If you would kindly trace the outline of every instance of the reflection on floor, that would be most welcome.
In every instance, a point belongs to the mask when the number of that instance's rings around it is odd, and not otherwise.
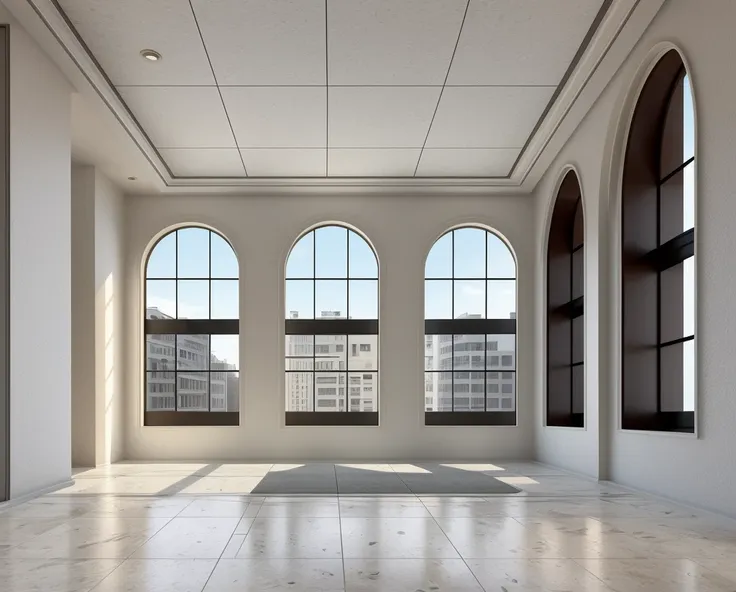
[[[493,476],[522,490],[520,494],[491,496],[373,495],[268,496],[255,493],[268,472],[291,471],[300,465],[199,464],[121,464],[77,473],[74,486],[21,505],[0,510],[0,590],[4,592],[33,591],[56,592],[140,592],[262,591],[266,590],[371,592],[522,591],[733,592],[736,588],[736,522],[628,492],[611,485],[591,482],[535,463],[512,463],[449,465],[454,469]],[[385,465],[343,465],[370,473],[422,474],[428,465]]]

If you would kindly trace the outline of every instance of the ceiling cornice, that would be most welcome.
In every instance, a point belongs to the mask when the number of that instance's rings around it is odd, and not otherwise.
[[[160,179],[165,193],[237,193],[292,192],[298,189],[308,192],[317,191],[330,193],[357,192],[362,189],[391,190],[401,193],[417,192],[506,194],[532,192],[540,175],[536,173],[530,183],[530,174],[571,109],[575,104],[622,31],[633,18],[639,4],[661,3],[665,0],[612,0],[586,39],[587,45],[576,57],[577,61],[568,72],[552,103],[538,124],[516,163],[509,177],[469,178],[426,177],[388,178],[180,178],[174,177],[93,56],[64,15],[55,0],[25,0],[45,26],[94,91],[114,116]],[[11,10],[19,0],[4,0]],[[582,111],[586,113],[598,97],[597,92],[593,100]],[[633,47],[638,38],[627,48],[626,56]]]

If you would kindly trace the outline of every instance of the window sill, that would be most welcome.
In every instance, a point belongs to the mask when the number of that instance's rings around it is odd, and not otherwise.
[[[144,427],[179,427],[208,426],[208,427],[239,426],[240,412],[175,411],[146,411],[144,414]]]
[[[435,412],[429,411],[425,413],[425,426],[516,426],[516,412],[497,412],[493,411],[481,412]]]
[[[287,411],[285,414],[285,424],[287,427],[294,426],[370,426],[374,427],[379,425],[379,416],[378,412],[304,412]]]

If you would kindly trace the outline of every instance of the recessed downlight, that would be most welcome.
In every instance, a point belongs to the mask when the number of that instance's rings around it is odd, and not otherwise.
[[[137,177],[133,176],[129,176],[128,179],[130,181],[136,181],[137,179]]]
[[[141,56],[145,59],[153,62],[160,61],[162,58],[161,54],[154,50],[150,49],[145,49],[140,52]]]

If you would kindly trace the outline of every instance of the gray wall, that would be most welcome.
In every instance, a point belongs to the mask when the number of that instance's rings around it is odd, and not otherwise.
[[[126,331],[127,408],[126,455],[132,459],[255,459],[296,461],[310,459],[360,460],[529,458],[533,452],[532,297],[533,291],[533,200],[529,197],[415,197],[386,195],[319,197],[168,196],[127,198]],[[181,223],[203,223],[220,230],[233,244],[240,261],[241,361],[241,425],[237,427],[146,427],[142,426],[143,382],[142,286],[143,262],[150,244],[166,229]],[[284,264],[291,245],[309,226],[334,220],[357,227],[373,243],[380,262],[380,314],[379,371],[380,427],[284,427]],[[464,223],[484,224],[506,236],[518,258],[518,427],[424,427],[424,260],[433,243],[447,228]]]
[[[707,7],[691,0],[668,0],[627,61],[563,149],[537,189],[536,281],[545,282],[545,246],[553,198],[566,165],[575,165],[581,179],[586,219],[586,391],[588,429],[544,428],[544,301],[541,289],[536,298],[536,400],[537,456],[542,460],[593,476],[609,477],[619,483],[736,516],[736,464],[733,460],[736,371],[733,356],[736,317],[733,312],[734,275],[729,266],[736,248],[734,187],[736,183],[736,170],[732,161],[736,124],[733,116],[736,88],[732,60],[736,46],[731,25],[736,21],[736,4],[730,0],[708,0]],[[620,429],[619,341],[620,337],[620,276],[619,271],[620,185],[622,152],[636,97],[657,56],[673,46],[681,50],[693,84],[696,113],[696,233],[697,435],[635,432]]]

